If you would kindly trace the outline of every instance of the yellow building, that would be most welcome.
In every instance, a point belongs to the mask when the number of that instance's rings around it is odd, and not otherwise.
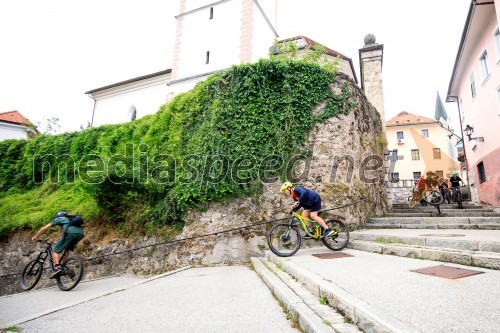
[[[398,180],[402,181],[407,180],[415,180],[428,171],[436,172],[440,177],[448,177],[455,171],[459,171],[459,163],[457,159],[457,155],[456,138],[436,120],[408,113],[409,112],[402,112],[386,122],[386,133],[387,137],[390,163],[389,176],[389,180],[394,182]]]

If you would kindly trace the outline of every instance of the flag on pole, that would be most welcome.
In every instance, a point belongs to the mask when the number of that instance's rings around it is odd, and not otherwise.
[[[438,121],[440,121],[441,117],[443,120],[445,125],[447,125],[449,124],[451,120],[447,114],[439,94],[439,92],[437,92],[436,102],[435,111],[435,119]]]

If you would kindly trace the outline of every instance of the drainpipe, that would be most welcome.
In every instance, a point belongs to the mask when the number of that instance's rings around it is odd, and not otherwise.
[[[469,190],[469,195],[472,202],[472,194],[471,187],[469,181],[468,164],[468,160],[465,147],[465,143],[463,135],[463,127],[461,114],[459,101],[458,96],[448,96],[449,98],[453,98],[457,104],[458,113],[460,126],[461,139],[463,147],[463,149],[465,164],[466,177],[468,190]]]
[[[94,115],[95,113],[96,102],[95,98],[91,97],[93,96],[89,94],[86,95],[89,96],[92,100],[93,98],[94,103],[92,112],[92,116],[90,126],[91,129],[93,126]]]

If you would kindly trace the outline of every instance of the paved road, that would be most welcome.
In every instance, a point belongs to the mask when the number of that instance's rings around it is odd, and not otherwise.
[[[138,278],[125,278],[117,283],[112,279],[102,280],[107,281],[109,293],[99,292],[103,296],[70,307],[26,322],[14,325],[24,332],[118,332],[253,332],[298,332],[267,288],[254,271],[245,266],[231,266],[225,267],[193,268],[137,285]],[[50,310],[60,299],[74,296],[76,303],[90,297],[90,293],[82,297],[77,293],[94,289],[95,283],[88,283],[77,286],[74,291],[65,293],[53,288],[0,299],[0,318],[5,322],[4,317],[14,319],[16,310],[25,306],[36,306],[38,312],[43,311],[41,299],[46,299],[49,305],[45,311]],[[10,307],[17,303],[17,309]]]

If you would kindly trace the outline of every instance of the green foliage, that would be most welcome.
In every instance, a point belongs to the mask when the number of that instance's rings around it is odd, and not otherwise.
[[[328,57],[326,51],[326,47],[320,44],[316,44],[312,46],[307,47],[301,55],[299,52],[299,47],[295,41],[281,42],[275,41],[274,46],[276,53],[270,52],[269,56],[271,59],[275,59],[279,58],[283,59],[296,60],[300,59],[301,61],[321,66],[325,70],[331,73],[336,73],[339,69],[339,56],[333,59]]]
[[[145,226],[144,231],[156,226],[179,223],[188,209],[203,207],[205,203],[261,193],[261,182],[293,177],[288,163],[300,154],[314,125],[340,113],[348,113],[353,105],[348,101],[349,85],[339,94],[333,94],[328,86],[334,81],[334,73],[313,62],[313,58],[295,61],[284,59],[261,60],[257,63],[237,66],[208,78],[190,91],[177,96],[168,104],[161,106],[157,113],[129,123],[103,126],[54,136],[42,135],[30,140],[7,140],[0,143],[0,234],[24,227],[39,227],[34,218],[46,221],[58,207],[89,209],[96,218],[115,223],[124,223],[121,228],[124,235]],[[319,103],[325,103],[324,111],[316,116],[311,112]],[[15,201],[24,201],[23,205],[15,207]],[[84,198],[89,206],[83,205]],[[87,219],[88,214],[80,212]]]
[[[51,221],[55,215],[59,210],[63,210],[76,214],[84,216],[85,220],[96,220],[98,213],[98,207],[96,202],[84,189],[83,184],[79,183],[73,185],[63,184],[61,186],[47,182],[29,191],[17,192],[12,191],[0,197],[0,238],[15,230],[24,228],[37,229]]]

